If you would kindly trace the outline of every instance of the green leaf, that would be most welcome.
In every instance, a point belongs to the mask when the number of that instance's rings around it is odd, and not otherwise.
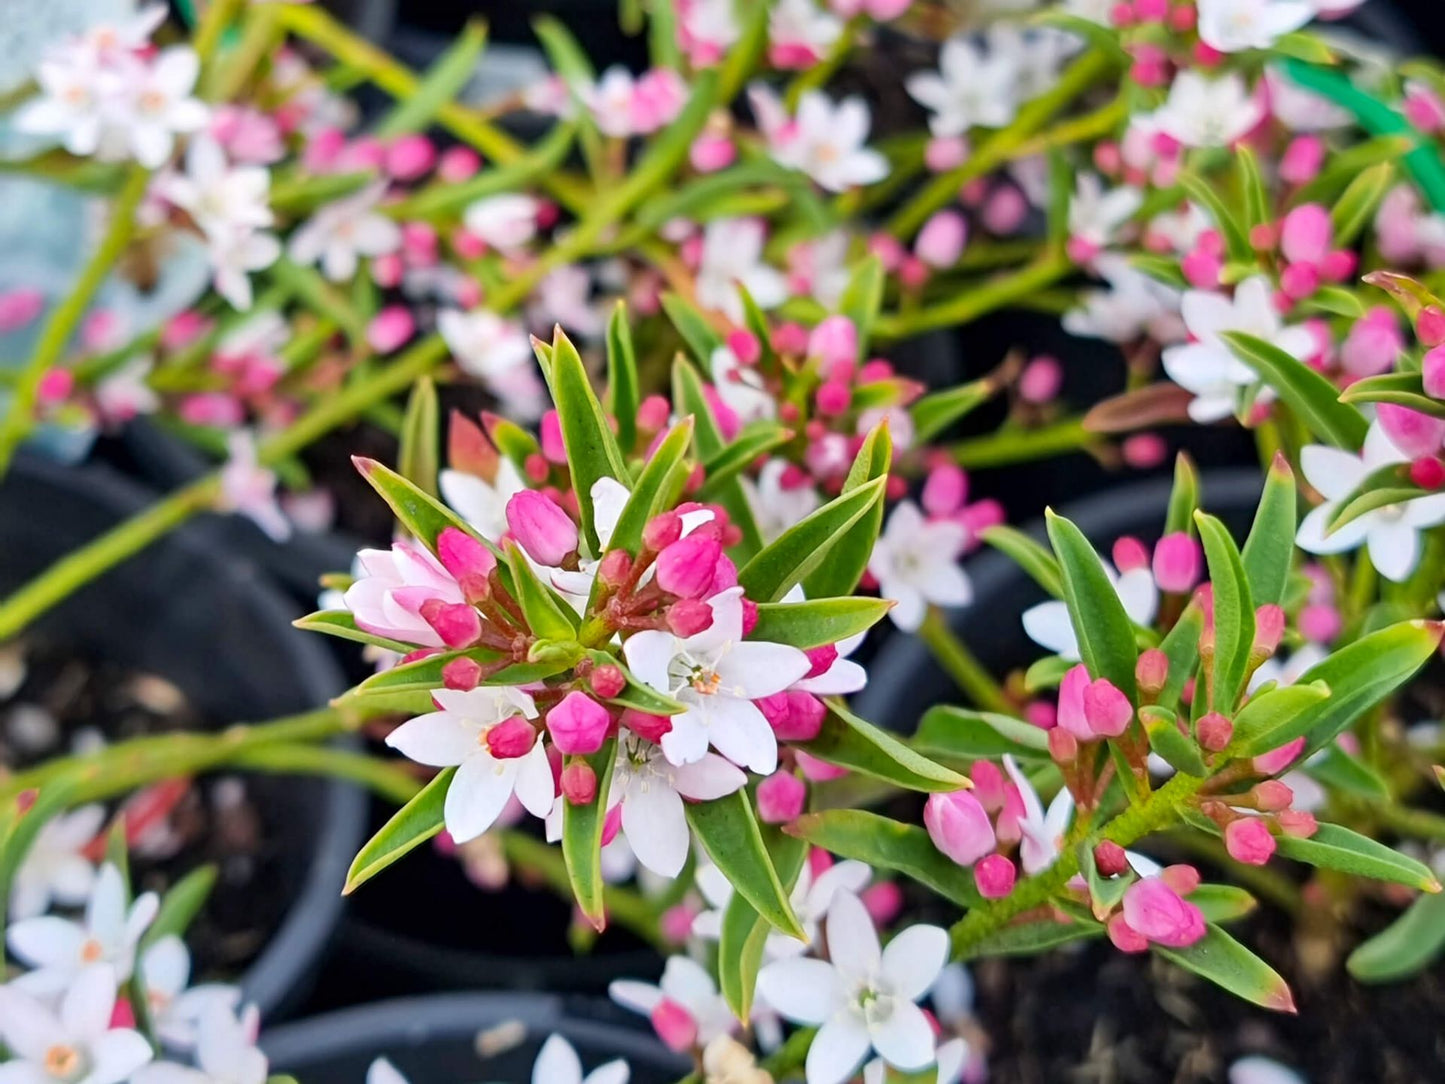
[[[741,790],[730,796],[712,801],[690,803],[685,807],[688,821],[707,853],[734,888],[771,926],[800,940],[804,940],[804,934],[766,848],[746,790]]]
[[[494,415],[486,415],[487,433],[499,452],[510,460],[521,470],[530,456],[540,454],[540,445],[534,435],[511,421]]]
[[[1001,525],[987,528],[979,535],[984,542],[1003,552],[1017,564],[1041,587],[1053,597],[1062,599],[1064,591],[1061,572],[1058,562],[1050,552],[1028,535],[1014,528]]]
[[[616,736],[608,739],[597,752],[585,757],[568,757],[568,763],[585,761],[595,773],[597,786],[593,801],[584,805],[563,800],[562,850],[574,896],[579,909],[598,932],[606,927],[605,886],[601,868],[601,851],[607,799],[617,758]]]
[[[1232,711],[1244,687],[1255,630],[1255,610],[1240,553],[1226,527],[1216,518],[1198,511],[1195,517],[1204,549],[1213,590],[1214,634],[1215,642],[1210,707],[1226,714]]]
[[[1009,926],[974,943],[962,957],[962,961],[1001,956],[1028,956],[1037,955],[1069,943],[1103,935],[1106,928],[1101,924],[1078,921],[1062,921],[1045,919],[1017,925]]]
[[[399,443],[399,473],[427,495],[434,497],[438,495],[437,481],[439,465],[440,433],[439,409],[435,383],[428,377],[422,377],[414,386],[409,398]]]
[[[1341,393],[1340,397],[1343,402],[1350,403],[1361,402],[1390,403],[1406,407],[1436,417],[1445,417],[1445,401],[1434,399],[1424,393],[1422,375],[1418,372],[1396,372],[1364,378],[1352,384]]]
[[[1247,145],[1240,143],[1233,148],[1240,188],[1244,199],[1245,222],[1249,229],[1267,223],[1271,219],[1269,204],[1257,157]]]
[[[1353,977],[1364,983],[1383,983],[1400,981],[1414,976],[1435,962],[1445,948],[1445,894],[1423,894],[1398,918],[1382,931],[1360,945],[1352,952],[1347,961],[1347,968]]]
[[[1164,687],[1159,694],[1158,703],[1169,708],[1176,705],[1188,680],[1194,676],[1198,661],[1198,642],[1204,626],[1204,617],[1199,605],[1191,602],[1174,626],[1160,643],[1160,648],[1169,660],[1168,676]]]
[[[1180,453],[1175,460],[1172,486],[1166,515],[1165,534],[1186,533],[1192,536],[1195,532],[1194,514],[1200,507],[1200,482],[1198,473],[1192,460],[1186,453]]]
[[[1257,902],[1251,894],[1244,889],[1229,885],[1203,883],[1188,895],[1188,901],[1200,909],[1207,922],[1216,924],[1233,921],[1246,917],[1256,910]]]
[[[552,68],[572,87],[582,83],[590,84],[595,76],[594,68],[585,49],[562,22],[548,15],[540,15],[533,20],[534,32],[546,52]]]
[[[398,652],[404,655],[414,650],[415,646],[370,633],[357,627],[354,616],[349,610],[328,610],[316,612],[293,621],[294,628],[317,632]]]
[[[1324,376],[1269,342],[1240,332],[1223,332],[1221,337],[1236,355],[1256,372],[1262,381],[1272,387],[1318,438],[1347,450],[1358,451],[1363,443],[1368,424],[1363,415],[1352,406],[1339,400],[1337,388]]]
[[[643,529],[654,516],[672,507],[678,495],[670,484],[694,437],[695,417],[685,417],[660,441],[645,464],[615,525],[606,548],[625,550],[634,556],[640,551]]]
[[[695,422],[694,441],[698,458],[704,461],[722,451],[727,444],[720,431],[704,391],[704,383],[699,371],[680,353],[675,359],[672,372],[673,398],[675,407],[680,413],[691,414]],[[734,549],[736,560],[744,561],[762,549],[762,540],[750,505],[738,478],[723,484],[716,499],[728,512],[732,520],[743,532],[743,541]]]
[[[642,398],[636,356],[625,302],[619,299],[614,308],[607,327],[607,352],[608,386],[604,404],[617,423],[617,441],[624,452],[630,452],[636,442],[636,416]]]
[[[857,333],[858,355],[856,359],[860,361],[865,357],[874,324],[881,308],[886,277],[881,259],[876,255],[870,255],[856,266],[839,300],[838,311],[852,321]]]
[[[458,96],[476,71],[487,38],[486,25],[478,20],[469,20],[451,46],[438,58],[412,93],[399,101],[377,127],[374,134],[381,139],[390,139],[403,134],[420,131],[429,125],[440,109]]]
[[[1301,682],[1291,685],[1278,687],[1257,693],[1233,717],[1234,728],[1230,754],[1239,757],[1252,757],[1277,748],[1298,737],[1299,723],[1304,716],[1330,697],[1330,687],[1323,681]]]
[[[785,644],[802,649],[832,644],[864,632],[883,618],[892,607],[891,601],[866,597],[844,597],[814,600],[797,603],[762,603],[757,606],[757,623],[749,635],[749,639]]]
[[[1330,210],[1333,227],[1333,244],[1340,248],[1350,248],[1371,221],[1378,207],[1396,180],[1396,165],[1391,162],[1382,162],[1357,175]]]
[[[1041,657],[1030,665],[1024,675],[1025,691],[1034,692],[1058,688],[1070,669],[1077,665],[1077,660],[1058,655]]]
[[[1139,717],[1148,736],[1151,749],[1177,770],[1198,778],[1204,778],[1208,773],[1199,748],[1194,739],[1180,730],[1175,713],[1167,708],[1157,705],[1139,708]]]
[[[1275,735],[1281,745],[1303,734],[1309,735],[1305,756],[1325,746],[1363,714],[1397,689],[1434,655],[1440,645],[1442,626],[1437,622],[1406,621],[1373,632],[1335,652],[1302,675],[1297,684],[1324,682],[1332,692],[1329,698],[1302,713]]]
[[[1048,756],[1048,732],[1026,721],[1002,714],[976,711],[950,705],[936,705],[925,712],[910,743],[916,751],[931,758],[954,761],[972,761],[980,759],[995,759],[1005,754],[1030,757]]]
[[[789,528],[743,566],[738,573],[738,581],[749,598],[760,602],[776,602],[822,564],[833,548],[851,527],[882,502],[887,479],[879,477],[841,494]]]
[[[1358,757],[1352,756],[1336,743],[1319,752],[1303,770],[1334,793],[1353,795],[1370,801],[1389,802],[1393,800],[1388,783],[1380,774]]]
[[[415,691],[427,692],[444,686],[443,668],[455,658],[468,657],[486,666],[498,662],[501,656],[496,652],[481,647],[429,656],[373,674],[360,683],[348,696]],[[525,684],[543,679],[570,668],[580,656],[581,648],[577,645],[574,657],[551,656],[541,661],[516,663],[492,675],[484,684]]]
[[[1210,924],[1204,938],[1189,947],[1178,949],[1151,944],[1151,949],[1161,956],[1250,1002],[1270,1010],[1291,1013],[1295,1011],[1293,997],[1285,980],[1255,954],[1217,926]]]
[[[867,567],[883,523],[884,503],[882,496],[832,543],[827,561],[811,569],[803,578],[805,593],[812,598],[843,597],[854,592]],[[839,499],[854,496],[870,484],[886,485],[892,461],[892,444],[890,431],[886,422],[871,429],[859,450],[844,481]]]
[[[437,180],[426,186],[415,195],[387,206],[387,211],[397,219],[439,219],[455,213],[474,202],[495,195],[524,189],[538,178],[553,172],[564,162],[577,134],[575,123],[558,123],[524,156],[510,163],[481,171],[468,180],[456,183]],[[371,173],[357,174],[361,182],[357,189],[372,181]],[[316,202],[330,202],[325,198]]]
[[[559,328],[555,334],[549,358],[538,352],[551,394],[557,410],[573,488],[577,496],[584,535],[593,554],[600,553],[591,496],[593,486],[601,477],[610,477],[627,485],[630,476],[606,415],[593,390],[584,365],[574,345]]]
[[[859,718],[838,703],[829,701],[827,715],[818,736],[798,746],[823,761],[893,783],[906,789],[925,792],[953,791],[971,786],[965,777],[925,757],[886,732]]]
[[[1356,489],[1342,500],[1327,524],[1327,535],[1334,532],[1364,515],[1376,510],[1430,495],[1433,491],[1421,488],[1409,480],[1408,465],[1396,463],[1384,465],[1371,472]]]
[[[434,553],[438,537],[447,527],[455,527],[474,537],[478,537],[467,524],[447,507],[399,474],[375,460],[357,457],[353,460],[362,475],[382,497],[391,508],[401,526]]]
[[[734,892],[724,911],[718,948],[718,968],[719,986],[729,1006],[740,1021],[746,1023],[749,1018],[758,972],[771,927],[761,919],[756,910],[743,895]],[[802,870],[808,850],[803,841],[770,829],[765,831],[771,855],[782,884],[792,890]]]
[[[916,441],[920,444],[927,443],[944,432],[952,425],[994,397],[999,389],[999,383],[988,376],[971,382],[929,393],[913,403],[909,410],[914,424]]]
[[[1315,834],[1307,839],[1285,835],[1278,838],[1278,854],[1314,866],[1404,885],[1437,894],[1441,887],[1433,872],[1424,864],[1372,839],[1337,824],[1320,823]]]
[[[791,430],[771,422],[757,422],[751,424],[738,434],[736,438],[704,463],[704,481],[697,493],[696,500],[710,501],[726,482],[741,475],[761,456],[791,440],[794,435]]]
[[[171,886],[161,900],[157,914],[141,941],[141,949],[151,946],[166,936],[183,937],[211,894],[218,876],[218,867],[213,864],[205,864],[192,870]]]
[[[1135,626],[1126,613],[1100,559],[1081,531],[1070,521],[1047,509],[1046,518],[1048,534],[1061,568],[1064,594],[1083,660],[1094,677],[1108,679],[1132,701],[1136,696],[1135,670],[1137,659]]]
[[[541,580],[520,547],[508,540],[506,548],[517,603],[521,608],[530,630],[535,637],[547,640],[569,641],[577,635],[577,615],[552,587]]]
[[[977,906],[981,900],[970,869],[960,866],[936,848],[924,828],[863,810],[839,809],[802,815],[786,828],[787,832],[840,857],[864,862],[875,868],[900,872],[963,908]]]
[[[342,894],[348,896],[364,883],[418,846],[436,836],[444,826],[444,806],[446,794],[456,768],[446,768],[401,809],[361,848],[351,865]]]
[[[1242,559],[1252,601],[1255,606],[1283,603],[1292,565],[1297,518],[1295,480],[1286,460],[1277,455],[1268,473],[1260,503],[1242,553]]]
[[[594,666],[613,665],[620,668],[627,680],[627,685],[619,695],[608,699],[607,703],[656,715],[675,715],[685,710],[685,706],[671,697],[657,691],[637,680],[626,667],[621,666],[618,659],[609,652],[594,649],[586,651]]]
[[[1229,207],[1213,183],[1190,171],[1180,173],[1179,183],[1194,201],[1207,211],[1224,239],[1229,259],[1238,262],[1253,262],[1255,257],[1245,226]]]
[[[715,351],[725,344],[722,338],[698,309],[679,295],[671,293],[663,293],[661,300],[664,311],[696,359],[710,371],[712,357]]]

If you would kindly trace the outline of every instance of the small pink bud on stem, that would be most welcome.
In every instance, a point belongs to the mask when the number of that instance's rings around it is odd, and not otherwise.
[[[643,543],[652,551],[660,551],[678,541],[682,535],[682,519],[675,511],[666,511],[652,518],[644,527],[642,537]]]
[[[1170,593],[1180,594],[1190,591],[1198,581],[1202,570],[1202,556],[1199,543],[1185,532],[1175,532],[1164,537],[1155,548],[1152,566],[1156,582],[1161,590]]]
[[[791,822],[802,814],[806,800],[807,785],[789,770],[779,770],[759,783],[757,787],[757,803],[759,816],[765,823],[778,824]]]
[[[1167,683],[1169,670],[1169,658],[1163,651],[1157,648],[1150,648],[1141,653],[1136,665],[1136,681],[1142,698],[1150,702],[1154,701]]]
[[[481,633],[481,619],[475,608],[465,603],[446,603],[439,599],[429,599],[420,606],[420,614],[449,648],[465,648],[477,642]]]
[[[697,599],[709,592],[713,585],[722,551],[721,542],[698,531],[669,545],[659,553],[656,563],[656,582],[664,591],[683,599]]]
[[[1200,718],[1196,724],[1196,735],[1201,747],[1210,752],[1220,752],[1228,746],[1233,737],[1233,723],[1219,712],[1210,712]]]
[[[599,749],[606,737],[611,721],[608,710],[580,691],[571,691],[546,714],[546,725],[555,747],[563,754],[591,754]]]
[[[443,684],[446,688],[458,691],[466,691],[476,687],[480,683],[482,676],[482,666],[473,659],[462,657],[451,660],[442,667]]]
[[[1111,840],[1104,840],[1095,846],[1093,853],[1096,868],[1101,875],[1107,877],[1113,877],[1121,875],[1127,871],[1129,867],[1124,848]]]
[[[621,713],[620,724],[648,741],[658,743],[664,735],[672,730],[670,717],[641,712],[630,708]]]
[[[618,666],[607,664],[595,668],[588,677],[588,682],[591,689],[601,699],[610,699],[621,694],[627,684],[626,676]]]
[[[1275,852],[1277,844],[1265,821],[1256,817],[1243,816],[1229,823],[1224,830],[1224,839],[1227,851],[1237,861],[1251,865],[1261,866],[1266,865]]]
[[[593,801],[597,792],[597,777],[591,766],[584,761],[578,760],[568,764],[561,773],[561,791],[568,803],[574,805],[587,805]]]
[[[523,756],[530,752],[536,742],[536,729],[531,722],[520,716],[514,716],[499,723],[487,730],[485,738],[489,752],[497,759],[515,759]]]
[[[542,493],[534,490],[523,490],[513,495],[506,506],[506,517],[511,533],[532,558],[543,565],[560,566],[568,555],[574,552],[578,545],[577,526],[562,508]]]
[[[682,598],[668,608],[666,619],[669,629],[679,637],[686,638],[704,631],[711,627],[714,619],[711,607],[698,599]]]
[[[496,557],[482,542],[459,528],[447,526],[437,538],[437,555],[442,564],[458,583],[467,599],[474,602],[484,600],[490,593],[489,576],[496,566]]]
[[[1090,683],[1083,691],[1083,703],[1085,720],[1095,735],[1102,737],[1117,737],[1123,734],[1135,714],[1133,706],[1124,693],[1106,679],[1100,678]]]
[[[972,865],[996,848],[996,836],[987,812],[980,801],[968,790],[931,794],[925,805],[923,819],[931,840],[940,851],[962,867]]]
[[[980,893],[985,899],[1000,899],[1009,895],[1013,890],[1017,875],[1016,867],[1012,861],[1003,855],[991,854],[978,861],[974,868],[975,883]]]

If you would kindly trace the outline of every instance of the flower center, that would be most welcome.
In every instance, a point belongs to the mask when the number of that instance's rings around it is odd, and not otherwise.
[[[44,1071],[52,1077],[63,1080],[71,1080],[80,1076],[85,1067],[82,1053],[72,1046],[58,1044],[47,1050],[43,1062]]]
[[[89,964],[98,962],[104,958],[104,947],[98,939],[90,938],[82,944],[79,954],[82,962]]]
[[[721,678],[715,669],[705,666],[700,666],[694,670],[691,680],[692,687],[699,693],[705,695],[714,695],[718,693],[721,685]]]
[[[155,91],[147,91],[140,95],[138,102],[139,111],[156,115],[164,110],[166,103],[165,96]]]
[[[893,996],[872,986],[864,985],[855,996],[855,1010],[869,1026],[883,1024],[892,1017],[895,1006]]]

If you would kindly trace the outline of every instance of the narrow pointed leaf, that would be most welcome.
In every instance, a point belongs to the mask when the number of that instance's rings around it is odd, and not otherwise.
[[[961,907],[975,907],[981,900],[970,869],[961,866],[939,851],[923,828],[863,810],[839,809],[803,815],[786,828],[789,833],[839,857],[861,861],[877,869],[892,870],[924,885]]]
[[[460,34],[430,67],[415,90],[404,99],[399,100],[391,111],[377,126],[374,133],[379,138],[388,140],[403,134],[421,131],[427,127],[442,107],[456,99],[476,71],[487,37],[486,24],[470,19]]]
[[[687,417],[673,427],[653,451],[631,489],[631,494],[620,515],[611,535],[607,549],[624,549],[634,555],[640,550],[643,529],[655,515],[672,507],[679,494],[673,492],[669,483],[675,467],[682,462],[693,439],[695,418]]]
[[[601,868],[601,850],[607,798],[616,761],[616,737],[607,740],[599,751],[587,757],[571,757],[569,761],[585,760],[595,773],[597,788],[592,802],[582,805],[564,800],[563,808],[562,849],[576,904],[599,933],[606,926],[605,885]]]
[[[392,509],[402,527],[435,553],[437,536],[448,527],[455,527],[475,537],[475,532],[459,517],[444,505],[396,472],[374,460],[359,458],[355,461],[362,474]]]
[[[785,427],[769,422],[759,422],[747,427],[723,449],[704,463],[704,481],[697,493],[697,500],[708,501],[730,480],[738,477],[762,456],[792,439],[794,433]]]
[[[1048,756],[1048,732],[1026,721],[1002,714],[976,711],[950,705],[936,705],[924,713],[910,744],[916,751],[930,758],[949,761],[971,761],[981,759],[995,759],[1005,754],[1030,757]]]
[[[962,956],[963,961],[1001,956],[1030,956],[1037,955],[1074,942],[1104,935],[1106,929],[1101,923],[1045,919],[1006,927],[972,945],[966,955]]]
[[[1195,534],[1194,514],[1200,507],[1200,482],[1198,473],[1192,460],[1187,454],[1181,453],[1175,459],[1172,487],[1166,514],[1165,534],[1182,533]]]
[[[1210,925],[1204,938],[1187,948],[1177,949],[1156,945],[1150,947],[1159,955],[1252,1003],[1274,1011],[1295,1012],[1293,997],[1285,980],[1254,953],[1217,926]]]
[[[801,940],[803,933],[762,837],[747,791],[743,790],[722,799],[687,804],[687,819],[708,855],[735,888],[771,926]]]
[[[1434,963],[1445,949],[1445,893],[1423,895],[1389,926],[1357,947],[1348,958],[1347,967],[1351,975],[1361,982],[1370,983],[1398,982],[1416,975]]]
[[[1318,752],[1304,769],[1310,777],[1321,783],[1333,794],[1355,796],[1369,801],[1389,803],[1393,800],[1388,782],[1373,768],[1360,758],[1345,751],[1338,742]]]
[[[1177,770],[1202,779],[1208,774],[1199,748],[1194,739],[1181,731],[1174,712],[1160,705],[1141,707],[1139,715],[1149,739],[1151,749]]]
[[[753,906],[742,894],[735,892],[724,911],[718,949],[719,986],[729,1006],[739,1020],[745,1023],[749,1020],[758,972],[772,927],[762,920]],[[781,833],[774,829],[766,829],[764,834],[781,882],[790,893],[800,875],[808,850],[803,841]]]
[[[1278,851],[1280,855],[1318,867],[1336,870],[1360,876],[1401,884],[1432,893],[1439,893],[1441,886],[1433,872],[1424,864],[1372,839],[1336,824],[1320,823],[1317,832],[1308,839],[1286,836],[1278,837]]]
[[[421,791],[395,814],[359,851],[352,863],[342,893],[348,896],[364,883],[420,845],[440,833],[444,826],[444,806],[446,793],[456,769],[448,768],[443,770]]]
[[[1252,527],[1242,552],[1242,560],[1253,604],[1257,606],[1283,603],[1292,565],[1297,518],[1295,480],[1286,460],[1278,455],[1270,469]]]
[[[558,596],[555,590],[541,580],[519,546],[509,541],[506,545],[516,599],[523,612],[530,630],[536,637],[549,640],[567,641],[575,636],[577,631],[577,616],[574,610]]]
[[[1364,378],[1352,384],[1342,392],[1340,398],[1347,403],[1365,402],[1388,403],[1403,406],[1436,417],[1445,417],[1445,401],[1434,399],[1424,393],[1422,375],[1418,372],[1395,372]]]
[[[1238,332],[1224,332],[1221,337],[1240,360],[1254,369],[1262,381],[1274,389],[1317,437],[1346,450],[1358,451],[1363,443],[1368,424],[1363,415],[1352,405],[1340,401],[1338,389],[1325,377],[1278,347],[1256,337]]]
[[[839,300],[838,311],[852,321],[857,331],[858,356],[855,360],[861,361],[865,356],[875,322],[881,307],[886,277],[881,259],[875,255],[870,255],[856,266]]]
[[[641,396],[637,362],[625,303],[619,300],[614,308],[607,327],[607,351],[608,385],[606,399],[607,410],[617,421],[617,441],[625,454],[631,452],[636,441],[636,418]]]
[[[1233,718],[1234,729],[1230,753],[1240,757],[1256,756],[1279,747],[1298,736],[1298,721],[1330,697],[1330,689],[1324,681],[1302,682],[1275,688],[1255,694]]]
[[[1083,659],[1092,675],[1108,679],[1133,701],[1136,689],[1135,672],[1137,657],[1135,626],[1128,616],[1097,554],[1077,526],[1049,510],[1046,515],[1048,533],[1061,569],[1064,594]]]
[[[1204,548],[1213,589],[1215,646],[1210,704],[1214,710],[1228,714],[1232,711],[1243,688],[1251,649],[1255,633],[1255,611],[1241,556],[1226,527],[1216,518],[1203,513],[1196,513],[1196,521]]]
[[[354,616],[349,610],[326,610],[316,612],[293,621],[293,626],[304,630],[317,632],[406,654],[415,649],[415,645],[408,644],[370,633],[357,627]]]
[[[147,929],[141,943],[142,950],[167,936],[183,937],[208,900],[218,878],[218,867],[213,864],[206,864],[193,869],[170,887],[163,896],[155,918]]]
[[[808,753],[826,762],[893,783],[906,789],[925,792],[950,791],[972,786],[967,778],[927,758],[886,732],[859,718],[836,702],[829,702],[822,729],[815,738],[799,745]]]
[[[727,443],[720,431],[704,391],[704,383],[699,372],[686,358],[679,354],[674,362],[672,375],[673,401],[679,413],[691,414],[695,423],[694,442],[698,458],[704,461],[722,452]],[[762,549],[762,540],[750,505],[739,480],[732,479],[721,486],[715,500],[727,510],[732,520],[744,532],[742,541],[734,551],[737,559],[745,561]]]
[[[1254,255],[1249,239],[1247,228],[1221,196],[1213,183],[1192,172],[1186,171],[1179,176],[1179,182],[1194,201],[1202,206],[1213,220],[1225,241],[1229,259],[1233,261],[1253,261]]]
[[[826,561],[811,569],[804,578],[805,592],[811,598],[844,597],[854,592],[866,569],[881,529],[885,512],[881,496],[842,535],[833,545]],[[871,484],[886,484],[892,461],[892,440],[887,424],[881,424],[870,431],[859,450],[845,479],[840,496],[853,496]]]
[[[864,597],[847,597],[813,600],[797,603],[762,603],[757,606],[758,617],[749,639],[785,644],[803,649],[831,644],[866,631],[883,618],[892,607],[890,601]]]
[[[1339,248],[1349,248],[1373,218],[1375,211],[1396,180],[1396,167],[1394,163],[1383,162],[1373,166],[1356,176],[1331,208],[1331,219],[1334,227],[1332,243]]]
[[[837,497],[789,528],[739,569],[738,578],[748,597],[759,602],[776,602],[823,564],[833,548],[853,525],[857,523],[872,509],[881,505],[887,479],[877,478]]]
[[[1014,528],[1002,525],[987,528],[979,535],[984,542],[1003,552],[1017,564],[1041,587],[1055,598],[1063,598],[1062,574],[1054,555],[1028,535]]]
[[[1255,911],[1259,904],[1247,890],[1230,885],[1204,883],[1198,886],[1188,897],[1190,903],[1199,908],[1207,922],[1216,924],[1233,921],[1246,917]]]
[[[438,401],[435,384],[430,378],[422,378],[414,386],[408,402],[400,439],[398,463],[400,474],[429,496],[436,497],[440,443],[440,425]]]
[[[698,309],[677,294],[663,293],[661,300],[664,311],[688,347],[694,358],[706,368],[710,369],[714,352],[725,344],[723,339]]]

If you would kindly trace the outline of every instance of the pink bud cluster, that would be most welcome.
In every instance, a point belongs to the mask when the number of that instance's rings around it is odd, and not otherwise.
[[[1202,939],[1208,929],[1201,910],[1186,898],[1199,886],[1199,874],[1192,866],[1176,865],[1165,868],[1158,876],[1142,878],[1125,890],[1120,909],[1106,921],[1108,935],[1115,946],[1123,952],[1134,953],[1146,951],[1150,943],[1175,948],[1187,947]]]

